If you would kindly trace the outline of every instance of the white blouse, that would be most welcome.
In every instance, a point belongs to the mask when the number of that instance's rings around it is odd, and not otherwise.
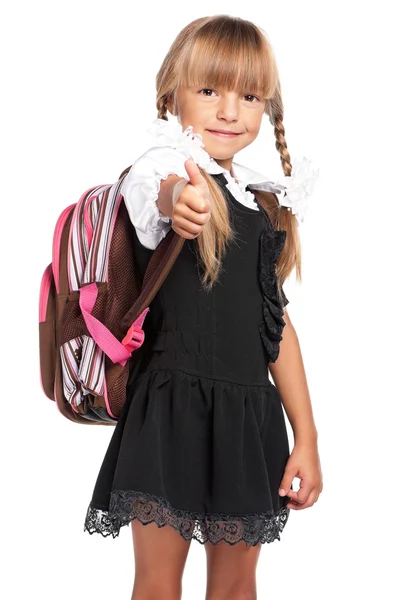
[[[158,144],[153,145],[134,162],[125,178],[121,191],[131,220],[136,230],[137,236],[142,245],[149,249],[155,249],[171,228],[172,219],[162,214],[158,207],[157,201],[161,180],[167,179],[168,175],[173,174],[190,181],[184,165],[187,158],[194,158],[195,162],[201,166],[200,161],[195,159],[195,153],[189,151],[189,147],[177,144],[172,148],[172,141],[167,145]],[[223,173],[228,182],[226,186],[236,199],[250,209],[259,210],[252,192],[244,190],[247,185],[254,189],[270,191],[276,194],[282,194],[280,187],[276,187],[270,179],[234,161],[232,163],[231,172],[223,168],[212,158],[207,155],[208,159],[205,169],[209,174],[216,174]],[[175,132],[175,125],[166,125],[166,121],[157,119],[152,128],[162,121],[159,126],[163,128],[172,127]]]

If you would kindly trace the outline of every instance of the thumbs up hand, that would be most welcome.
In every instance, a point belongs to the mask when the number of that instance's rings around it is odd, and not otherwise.
[[[172,219],[172,227],[177,234],[187,239],[192,239],[197,237],[202,231],[205,224],[211,219],[211,205],[212,201],[208,185],[205,179],[200,172],[198,167],[193,159],[187,159],[184,164],[190,182],[186,182],[176,201],[175,201]]]

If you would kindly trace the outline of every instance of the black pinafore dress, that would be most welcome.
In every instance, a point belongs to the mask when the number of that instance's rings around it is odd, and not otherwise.
[[[84,531],[117,537],[121,527],[136,519],[144,524],[155,523],[160,527],[167,525],[176,529],[185,540],[216,543],[224,541],[232,545],[242,541],[249,545],[279,540],[290,511],[286,506],[290,498],[279,496],[278,491],[289,454],[289,445],[281,398],[277,389],[269,378],[268,363],[277,359],[284,324],[282,307],[288,303],[286,296],[281,299],[277,295],[275,265],[285,240],[286,232],[274,230],[265,210],[258,203],[259,211],[243,206],[226,187],[227,180],[223,174],[212,175],[224,192],[236,238],[228,247],[219,278],[209,293],[202,288],[196,241],[187,239],[168,276],[152,302],[144,324],[145,340],[140,367],[128,383],[127,398],[99,472],[84,524]],[[137,262],[143,274],[153,251],[142,246],[136,238]]]

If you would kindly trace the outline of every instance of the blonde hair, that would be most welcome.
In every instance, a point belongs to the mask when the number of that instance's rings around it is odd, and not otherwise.
[[[284,114],[279,77],[275,58],[270,44],[264,32],[252,22],[236,17],[223,14],[195,19],[182,29],[170,47],[156,76],[156,105],[159,118],[167,120],[167,104],[176,107],[176,93],[181,85],[219,87],[234,89],[243,94],[249,91],[265,99],[265,111],[274,127],[277,149],[279,153],[284,175],[290,175],[292,168],[284,133],[283,118]],[[212,177],[203,169],[199,168],[209,187],[213,202],[212,216],[196,239],[204,271],[201,283],[209,291],[216,281],[222,269],[222,259],[228,243],[235,238],[230,223],[227,204],[221,189]],[[286,240],[276,266],[276,272],[279,290],[294,267],[297,278],[301,282],[301,250],[296,219],[292,212],[281,206],[273,193],[253,190],[257,198],[263,200],[274,228],[286,230]]]

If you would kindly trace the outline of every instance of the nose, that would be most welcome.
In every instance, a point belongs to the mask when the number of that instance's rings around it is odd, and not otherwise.
[[[239,115],[239,101],[238,94],[234,92],[226,92],[220,95],[220,100],[218,106],[217,116],[219,119],[223,119],[229,122],[237,120]]]

